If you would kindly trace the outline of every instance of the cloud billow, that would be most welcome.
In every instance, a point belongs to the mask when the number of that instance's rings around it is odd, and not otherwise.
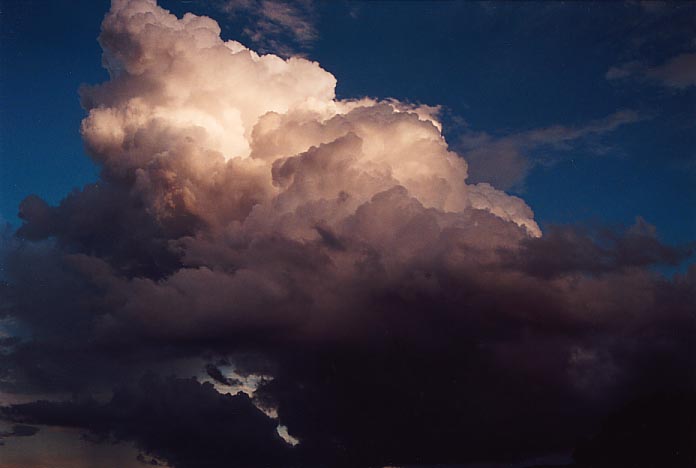
[[[100,180],[66,196],[57,207],[31,195],[19,207],[24,223],[14,236],[3,238],[5,314],[23,325],[23,340],[9,342],[0,356],[0,388],[29,400],[35,395],[96,394],[117,389],[110,401],[31,402],[4,407],[4,417],[18,423],[79,427],[99,437],[131,441],[142,451],[177,467],[428,464],[500,459],[510,460],[573,446],[614,405],[652,391],[694,387],[694,317],[688,306],[696,297],[695,267],[669,281],[651,270],[654,265],[679,263],[690,255],[689,249],[664,246],[644,220],[627,230],[599,236],[577,230],[553,230],[543,236],[526,202],[485,184],[467,184],[467,162],[447,148],[435,108],[391,101],[334,99],[335,78],[313,61],[257,54],[236,41],[221,41],[219,26],[211,19],[188,14],[179,19],[148,0],[115,0],[103,23],[100,39],[111,80],[80,90],[87,113],[81,128],[86,149],[101,169]],[[186,374],[196,358],[213,383],[175,377],[165,380],[143,372]],[[251,375],[262,376],[250,396],[221,394]],[[301,442],[293,448],[275,433],[278,422]],[[239,374],[231,378],[209,356],[224,356]]]

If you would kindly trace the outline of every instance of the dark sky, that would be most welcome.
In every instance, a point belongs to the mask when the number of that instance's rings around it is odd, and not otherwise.
[[[607,467],[639,463],[688,466],[694,426],[696,268],[692,254],[696,241],[696,8],[695,2],[335,2],[120,0],[110,1],[0,1],[0,220],[4,225],[0,248],[0,461],[2,468],[170,465],[174,467],[482,465],[523,467],[543,462]],[[646,452],[621,446],[615,433],[628,430],[635,445],[650,445]],[[644,432],[629,431],[634,420],[648,421]]]

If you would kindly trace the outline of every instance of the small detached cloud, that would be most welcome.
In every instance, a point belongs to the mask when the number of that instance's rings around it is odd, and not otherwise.
[[[219,367],[212,363],[208,363],[205,367],[206,372],[208,376],[216,382],[225,386],[237,386],[243,384],[240,380],[224,375]]]
[[[620,65],[611,67],[606,74],[607,80],[619,80],[631,78],[665,87],[679,90],[683,90],[690,87],[696,86],[696,53],[691,52],[677,55],[658,65],[650,66],[638,61],[627,62]]]

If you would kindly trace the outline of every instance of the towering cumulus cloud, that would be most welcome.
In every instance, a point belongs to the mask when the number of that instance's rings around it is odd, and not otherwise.
[[[540,234],[530,209],[520,200],[484,186],[466,186],[466,163],[448,150],[429,108],[370,101],[344,102],[334,100],[335,78],[315,63],[299,58],[282,59],[272,55],[260,56],[234,41],[222,42],[218,25],[210,19],[187,14],[180,20],[150,2],[115,2],[104,22],[100,41],[104,49],[104,62],[112,77],[110,82],[81,92],[89,115],[83,123],[83,136],[92,156],[116,179],[127,179],[152,214],[160,220],[187,215],[207,225],[224,228],[236,220],[257,230],[278,227],[278,219],[291,214],[296,226],[285,234],[298,241],[318,238],[313,225],[328,211],[335,213],[328,222],[334,229],[377,194],[401,185],[421,206],[452,214],[480,208],[525,228],[533,236]],[[316,214],[320,200],[326,205]]]
[[[24,222],[15,236],[5,235],[3,254],[7,267],[3,313],[20,332],[2,341],[1,389],[16,402],[1,411],[13,423],[78,427],[99,436],[134,442],[140,450],[178,468],[239,466],[424,464],[519,458],[573,447],[579,435],[592,434],[598,419],[613,405],[657,391],[693,387],[694,318],[687,306],[695,297],[696,269],[670,281],[646,268],[654,264],[681,262],[689,250],[662,245],[643,220],[625,231],[587,232],[573,228],[554,228],[543,236],[525,202],[485,184],[467,184],[467,163],[447,148],[435,108],[387,100],[336,100],[335,77],[310,60],[258,54],[235,41],[222,41],[216,21],[189,14],[180,19],[148,0],[113,0],[99,39],[110,81],[80,90],[87,114],[81,128],[87,151],[101,169],[100,180],[68,195],[57,207],[31,195],[19,207]],[[32,402],[38,394],[58,400],[68,395],[102,394],[115,390],[112,398]],[[166,381],[155,374],[176,374]]]

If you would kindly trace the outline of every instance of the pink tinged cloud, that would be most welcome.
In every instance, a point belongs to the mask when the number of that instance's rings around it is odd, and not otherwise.
[[[379,193],[400,186],[425,207],[445,213],[460,213],[479,208],[524,228],[531,237],[541,235],[531,210],[523,201],[485,185],[466,185],[467,163],[448,149],[433,107],[407,105],[394,100],[382,102],[371,100],[343,101],[335,99],[336,78],[315,63],[301,58],[283,59],[273,55],[259,55],[237,42],[220,40],[220,26],[209,18],[186,14],[181,20],[149,0],[117,0],[104,21],[100,42],[104,49],[104,63],[113,78],[107,83],[82,89],[82,99],[90,114],[82,123],[82,134],[90,154],[114,178],[132,177],[132,190],[144,199],[154,215],[165,218],[182,209],[220,227],[248,218],[241,229],[261,228],[254,213],[264,213],[266,227],[290,216],[296,227],[291,237],[305,239],[316,223],[318,204],[333,205],[320,213],[333,213],[329,225],[334,228]]]

